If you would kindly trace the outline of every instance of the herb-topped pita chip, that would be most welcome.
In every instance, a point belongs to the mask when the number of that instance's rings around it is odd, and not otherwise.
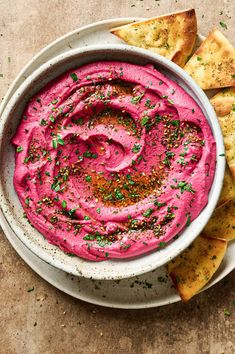
[[[225,174],[224,177],[223,186],[219,200],[217,204],[217,208],[220,207],[225,204],[231,200],[235,198],[235,184],[233,180],[233,178],[230,171],[228,167],[226,166]]]
[[[190,59],[185,66],[184,69],[199,85],[203,90],[216,88],[225,87],[235,86],[235,50],[226,38],[220,31],[215,29],[211,32],[198,49]]]
[[[210,101],[214,108],[217,115],[219,116],[223,116],[227,115],[232,111],[230,110],[235,109],[235,87],[229,87],[231,88],[226,88],[220,91],[214,96],[212,97]]]
[[[227,241],[235,239],[235,200],[232,200],[227,203],[219,208],[215,210],[206,226],[203,231],[203,233],[207,236],[215,238],[227,240]]]
[[[230,89],[225,89],[220,92],[211,99],[211,102],[217,114],[218,119],[223,133],[226,155],[227,162],[233,177],[234,182],[235,180],[235,87],[228,88]]]
[[[222,261],[227,247],[227,242],[223,240],[215,239],[200,235],[182,254],[167,264],[167,270],[173,282],[183,301],[186,302],[201,290],[209,281],[218,268]]]
[[[189,9],[187,10],[165,15],[134,23],[111,29],[111,33],[112,33],[126,42],[131,45],[150,50],[167,58],[175,62],[180,66],[184,66],[187,59],[191,54],[196,40],[197,28],[196,14],[194,9]]]

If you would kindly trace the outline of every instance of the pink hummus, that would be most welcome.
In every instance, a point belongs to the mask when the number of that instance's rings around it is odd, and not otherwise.
[[[16,148],[16,164],[14,178],[14,184],[27,218],[47,239],[51,243],[57,245],[66,252],[94,261],[137,256],[162,247],[175,237],[197,217],[208,201],[208,194],[213,180],[215,165],[215,142],[206,118],[194,100],[177,84],[149,65],[140,66],[122,62],[96,62],[66,73],[50,83],[31,99],[26,108],[22,120],[12,141]]]

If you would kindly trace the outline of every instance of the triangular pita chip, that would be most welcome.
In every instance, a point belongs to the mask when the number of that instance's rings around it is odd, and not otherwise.
[[[210,89],[215,88],[235,86],[235,50],[226,38],[220,31],[215,29],[211,32],[187,63],[184,68],[184,69],[199,85],[202,89]]]
[[[223,134],[226,153],[226,157],[228,165],[231,171],[234,180],[235,182],[235,87],[231,87],[233,88],[225,89],[220,92],[211,99],[211,102],[215,109]]]
[[[227,242],[223,240],[209,238],[201,234],[182,254],[167,264],[167,270],[173,282],[183,301],[186,302],[201,290],[209,281],[218,268],[222,261],[227,247]]]
[[[194,8],[182,11],[165,15],[134,23],[111,29],[111,33],[112,33],[126,42],[131,45],[150,50],[167,58],[173,61],[183,67],[188,58],[191,54],[196,40],[197,28],[196,14]]]
[[[231,240],[235,239],[235,200],[231,200],[231,201],[227,203],[221,207],[216,209],[212,215],[212,216],[203,231],[203,233],[207,236],[215,238],[227,240]]]
[[[235,106],[235,87],[229,87],[231,88],[226,88],[220,91],[214,96],[212,97],[210,101],[212,104],[214,108],[217,115],[219,116],[223,116],[228,115],[231,111],[233,107],[234,104]]]
[[[235,184],[233,180],[233,178],[229,169],[227,165],[226,164],[226,168],[224,177],[223,186],[218,203],[217,204],[217,208],[220,207],[225,204],[231,200],[235,198]]]

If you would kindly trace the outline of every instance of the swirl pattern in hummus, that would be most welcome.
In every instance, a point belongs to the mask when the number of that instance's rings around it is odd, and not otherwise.
[[[28,219],[48,240],[65,251],[90,260],[103,260],[113,258],[125,258],[139,255],[163,246],[176,236],[196,218],[207,203],[215,167],[215,143],[207,121],[197,104],[180,86],[149,65],[140,66],[122,62],[96,62],[66,73],[50,83],[31,99],[26,108],[21,122],[12,142],[16,147],[16,164],[14,178],[14,185]]]

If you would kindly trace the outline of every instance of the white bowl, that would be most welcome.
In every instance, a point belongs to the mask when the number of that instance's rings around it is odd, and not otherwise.
[[[34,253],[44,261],[68,273],[89,278],[100,279],[121,279],[145,273],[163,265],[183,251],[200,233],[210,217],[217,203],[222,186],[225,166],[225,158],[218,156],[224,153],[223,137],[214,111],[207,97],[194,81],[177,65],[161,56],[139,48],[122,45],[102,45],[72,50],[54,58],[40,67],[24,81],[8,103],[1,117],[0,138],[0,163],[1,167],[0,184],[0,206],[11,228],[24,244]],[[13,186],[13,178],[15,159],[15,150],[10,141],[15,132],[23,113],[27,101],[31,97],[50,81],[67,70],[78,67],[84,64],[100,60],[119,60],[144,65],[151,62],[160,71],[171,79],[175,81],[189,93],[198,104],[210,124],[216,143],[216,155],[217,161],[214,179],[209,195],[209,200],[207,205],[196,219],[182,233],[178,239],[170,243],[163,249],[134,258],[119,260],[111,260],[100,262],[92,262],[76,257],[71,257],[55,246],[49,244],[45,238],[23,218],[23,210]]]

